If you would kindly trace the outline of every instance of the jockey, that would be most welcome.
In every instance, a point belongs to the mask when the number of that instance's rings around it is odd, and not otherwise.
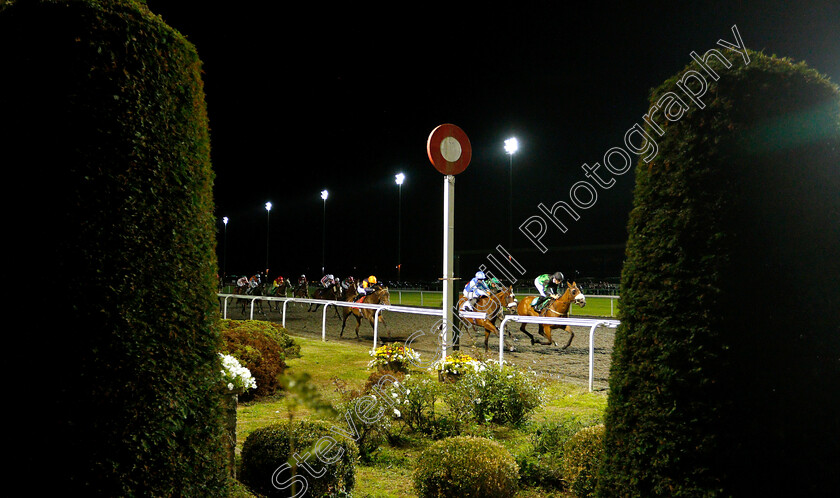
[[[320,281],[324,288],[329,288],[336,281],[334,276],[331,274],[325,274]]]
[[[500,281],[495,277],[493,277],[488,280],[487,284],[490,292],[492,293],[500,291],[503,287]]]
[[[475,304],[479,297],[485,296],[489,295],[489,288],[485,282],[486,276],[482,271],[478,271],[475,275],[475,277],[468,282],[464,289],[463,294],[467,299],[463,307],[466,311],[473,311]]]
[[[341,282],[341,286],[343,290],[347,290],[355,285],[355,280],[353,276],[348,276]]]
[[[274,279],[273,285],[275,288],[283,286],[285,283],[283,276],[281,275]]]
[[[564,275],[560,272],[555,272],[553,275],[549,274],[543,274],[536,278],[534,282],[536,288],[540,294],[540,297],[534,307],[535,311],[539,311],[552,299],[556,299],[560,296],[559,286],[564,282]],[[549,292],[548,296],[546,296],[546,292]]]
[[[301,274],[299,278],[298,277],[297,285],[295,289],[295,291],[308,287],[308,282],[306,278],[305,274]]]
[[[249,279],[248,283],[248,287],[249,287],[246,292],[250,294],[261,284],[260,275],[259,273],[254,275]]]
[[[374,290],[374,286],[377,285],[377,281],[376,276],[372,275],[367,278],[363,280],[358,284],[357,289],[358,294],[355,300],[359,300],[360,298],[372,293]]]
[[[236,284],[238,288],[243,288],[247,286],[248,286],[249,281],[247,277],[246,276],[242,276],[242,277],[238,279]]]

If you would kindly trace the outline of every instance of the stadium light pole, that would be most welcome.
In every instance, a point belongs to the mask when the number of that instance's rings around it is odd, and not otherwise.
[[[397,267],[398,273],[397,281],[400,282],[401,270],[401,188],[403,183],[405,179],[405,175],[401,172],[395,175],[395,182],[398,186],[399,190],[398,197],[398,252]]]
[[[329,195],[328,191],[326,189],[321,191],[321,197],[323,201],[323,218],[322,241],[322,269],[321,274],[324,275],[325,269],[325,241],[326,229],[325,231],[326,223],[325,217],[326,215],[326,201]]]
[[[222,218],[224,227],[223,242],[223,261],[222,284],[226,276],[226,244],[227,234],[226,236],[228,221],[229,223],[229,218],[226,216]]]
[[[518,140],[514,137],[505,140],[504,147],[509,156],[509,249],[512,249],[512,159],[513,155],[518,149]]]
[[[268,279],[269,261],[269,249],[270,217],[270,211],[272,207],[272,203],[270,201],[265,203],[265,208],[267,212],[267,225],[266,248],[266,263],[265,278]]]

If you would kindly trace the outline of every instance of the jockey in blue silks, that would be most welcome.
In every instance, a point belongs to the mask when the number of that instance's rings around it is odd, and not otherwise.
[[[485,281],[486,277],[482,271],[478,271],[465,287],[463,293],[467,300],[464,305],[464,309],[468,311],[474,311],[474,309],[476,302],[480,297],[489,295],[489,288]]]

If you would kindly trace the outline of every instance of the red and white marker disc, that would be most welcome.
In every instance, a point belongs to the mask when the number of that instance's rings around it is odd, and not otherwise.
[[[459,127],[451,124],[444,124],[435,128],[431,133],[427,141],[427,153],[429,158],[436,170],[445,175],[457,175],[465,170],[471,159],[471,147],[468,137]]]

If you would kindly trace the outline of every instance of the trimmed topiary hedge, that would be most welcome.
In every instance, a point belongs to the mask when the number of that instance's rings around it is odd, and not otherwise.
[[[837,86],[803,64],[750,51],[748,66],[737,55],[727,52],[733,64],[728,68],[712,56],[707,64],[720,78],[706,77],[705,109],[691,104],[681,117],[676,111],[667,120],[662,108],[653,119],[662,129],[662,136],[649,126],[647,132],[658,141],[659,153],[650,163],[639,161],[622,282],[621,324],[617,332],[610,377],[610,394],[606,417],[606,458],[599,484],[601,496],[824,496],[835,492],[840,420],[836,398],[840,376],[840,288],[836,281],[840,268],[840,97]],[[677,84],[683,72],[652,92],[652,106],[670,92],[690,103]],[[708,76],[707,70],[693,63],[687,68]]]
[[[256,389],[252,389],[239,396],[239,400],[246,401],[274,394],[280,386],[279,379],[287,367],[286,358],[300,357],[300,348],[281,326],[271,322],[259,321],[244,321],[222,320],[221,325],[223,341],[222,352],[230,354],[237,358],[243,366],[249,369],[257,384]]]
[[[358,448],[352,440],[339,436],[331,430],[335,425],[327,421],[304,420],[297,422],[283,422],[260,428],[252,432],[243,443],[240,480],[255,492],[268,497],[303,496],[302,490],[308,489],[306,496],[320,497],[328,493],[350,492],[355,484],[355,463],[358,457]]]
[[[418,461],[414,474],[414,487],[421,498],[451,496],[485,498],[507,498],[514,495],[518,486],[518,467],[513,457],[503,446],[486,438],[467,436],[456,436],[438,441],[428,448],[418,457]]]
[[[34,480],[21,480],[34,494],[42,483],[65,494],[90,496],[218,496],[224,488],[225,472],[218,393],[220,340],[215,285],[215,240],[209,134],[199,58],[192,44],[148,10],[144,2],[132,0],[9,1],[0,9],[0,134],[0,165],[16,179],[3,201],[7,212],[16,212],[9,233],[18,234],[16,266],[30,275],[17,280],[20,296],[46,298],[38,321],[12,323],[27,348],[37,352],[37,364],[26,368],[31,384],[22,397],[32,438],[12,450],[28,453],[20,459]]]

